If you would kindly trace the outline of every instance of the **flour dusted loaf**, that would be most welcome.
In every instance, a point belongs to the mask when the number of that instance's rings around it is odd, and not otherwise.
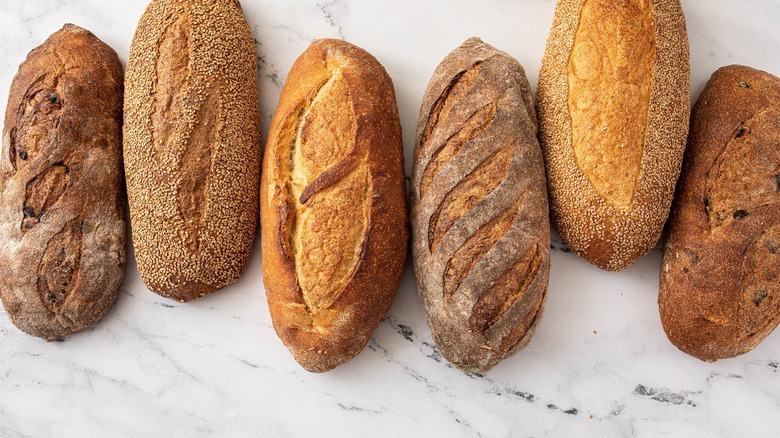
[[[296,60],[288,76],[271,126],[265,153],[261,197],[263,266],[265,288],[275,330],[298,362],[309,371],[325,372],[349,360],[364,348],[394,298],[405,263],[408,244],[407,215],[401,131],[392,81],[380,63],[367,52],[347,42],[326,39],[316,41]]]
[[[521,349],[530,341],[541,318],[545,303],[549,276],[550,231],[543,159],[536,136],[537,130],[533,99],[523,68],[515,59],[472,37],[444,59],[435,71],[424,96],[417,133],[411,192],[414,265],[421,297],[433,337],[443,356],[460,369],[471,372],[484,372]]]
[[[659,309],[664,329],[670,340],[684,352],[705,361],[734,357],[754,349],[780,323],[780,78],[748,67],[730,65],[715,72],[700,97],[694,110],[689,143],[673,208],[660,279]]]
[[[690,79],[689,52],[685,22],[679,0],[559,0],[542,65],[538,90],[538,108],[541,142],[546,164],[552,218],[562,238],[574,251],[593,264],[608,270],[623,270],[656,245],[668,214],[681,165],[688,129],[690,106]]]
[[[253,37],[237,0],[153,0],[142,16],[131,46],[126,75],[124,155],[134,250],[142,280],[149,288],[160,295],[183,302],[201,297],[235,282],[245,269],[253,244],[257,221],[261,150],[256,55]]]
[[[15,325],[27,333],[50,341],[96,325],[115,302],[124,276],[125,250],[124,190],[122,182],[121,142],[123,70],[116,52],[87,30],[68,24],[28,54],[12,83],[5,119],[0,160],[0,295],[7,314]]]

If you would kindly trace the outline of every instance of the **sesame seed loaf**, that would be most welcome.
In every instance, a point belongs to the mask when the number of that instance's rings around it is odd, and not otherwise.
[[[122,178],[121,136],[123,83],[122,67],[116,52],[87,30],[68,24],[31,52],[22,64],[12,83],[7,106],[0,159],[0,296],[7,313],[14,324],[27,333],[50,341],[96,325],[115,302],[124,276],[125,248],[124,188]]]
[[[552,219],[564,241],[578,254],[604,270],[623,270],[656,245],[668,214],[685,147],[690,111],[690,82],[689,50],[684,16],[679,0],[559,0],[541,69],[538,90],[538,109],[541,145],[545,156]]]
[[[366,51],[344,41],[324,39],[315,41],[296,61],[290,71],[274,115],[266,147],[261,187],[262,239],[264,283],[275,331],[304,369],[314,372],[328,371],[352,358],[362,350],[392,303],[404,268],[408,246],[407,215],[401,131],[392,81],[380,63]]]
[[[543,159],[536,136],[537,130],[533,98],[523,67],[512,57],[472,37],[446,57],[436,69],[424,96],[418,127],[411,190],[414,265],[421,297],[433,337],[443,356],[460,369],[470,372],[484,372],[521,349],[530,341],[541,318],[546,300],[550,263],[550,231]]]
[[[126,75],[124,154],[134,250],[142,280],[149,288],[160,295],[183,302],[198,298],[235,282],[245,269],[252,249],[257,221],[261,153],[256,51],[252,34],[237,0],[153,0],[142,16],[132,42]]]
[[[659,306],[662,323],[668,337],[681,350],[704,361],[733,357],[751,351],[780,324],[780,78],[748,67],[730,65],[715,72],[702,93],[694,109],[689,143],[673,207],[660,278]]]

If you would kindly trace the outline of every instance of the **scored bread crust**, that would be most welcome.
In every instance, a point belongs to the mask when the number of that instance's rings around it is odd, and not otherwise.
[[[451,53],[439,64],[426,90],[420,112],[411,187],[413,254],[419,292],[434,339],[443,356],[455,366],[467,372],[485,372],[526,346],[533,336],[543,313],[549,277],[550,231],[543,159],[536,137],[536,122],[532,94],[522,66],[512,57],[472,37]]]
[[[688,129],[690,110],[690,78],[689,51],[685,20],[679,0],[649,0],[654,21],[656,54],[652,69],[652,87],[649,100],[647,125],[635,190],[627,208],[616,206],[599,193],[578,165],[573,146],[571,116],[568,105],[569,99],[568,69],[582,9],[587,0],[559,0],[542,64],[538,89],[538,109],[541,144],[545,158],[550,198],[551,217],[564,241],[577,253],[593,264],[603,269],[615,271],[625,269],[656,245],[668,214],[681,165]],[[610,127],[614,132],[619,122]]]
[[[328,371],[352,358],[362,350],[392,303],[404,268],[408,246],[407,214],[401,131],[392,81],[380,63],[366,51],[344,41],[325,39],[315,41],[294,63],[287,78],[270,130],[265,154],[261,187],[261,222],[264,284],[275,331],[304,369],[314,372]],[[332,141],[318,141],[332,134]]]
[[[115,302],[123,279],[126,256],[121,144],[123,70],[116,52],[88,31],[68,23],[29,53],[12,82],[5,119],[0,167],[0,295],[8,315],[15,325],[28,334],[51,341],[97,324]]]
[[[670,341],[683,351],[704,361],[734,357],[752,350],[773,331],[780,321],[780,148],[780,79],[765,72],[742,66],[727,66],[715,72],[702,93],[694,109],[689,143],[673,207],[660,278],[659,309],[664,329]]]
[[[237,0],[153,0],[140,20],[131,46],[126,75],[124,154],[134,250],[142,280],[153,292],[183,302],[199,298],[235,282],[245,269],[252,249],[257,224],[261,150],[259,102],[257,80],[256,50],[252,34]]]

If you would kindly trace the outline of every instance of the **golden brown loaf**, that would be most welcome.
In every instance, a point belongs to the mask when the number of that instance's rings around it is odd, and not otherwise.
[[[126,75],[124,154],[134,249],[141,277],[148,287],[159,294],[180,301],[189,301],[219,289],[236,281],[245,268],[252,248],[257,220],[261,153],[256,51],[252,35],[237,0],[153,0],[142,17],[131,46]]]
[[[418,128],[411,189],[412,211],[413,253],[419,290],[433,337],[443,356],[459,368],[472,372],[484,372],[521,349],[530,341],[541,318],[545,302],[549,276],[550,231],[543,159],[536,137],[536,122],[532,95],[523,68],[516,60],[475,38],[471,38],[444,59],[436,70],[424,96]]]
[[[679,0],[559,0],[542,67],[538,89],[538,106],[541,144],[545,157],[552,218],[562,238],[576,252],[595,265],[607,270],[621,270],[652,249],[657,242],[668,214],[680,168],[687,134],[690,108],[690,80],[689,53],[685,21]]]
[[[683,351],[705,361],[732,357],[751,351],[780,323],[780,78],[748,67],[730,66],[718,70],[709,81],[694,110],[689,143],[674,205],[660,279],[659,309],[664,328],[670,340]]]
[[[367,52],[344,41],[318,39],[295,62],[288,76],[271,126],[265,153],[261,198],[264,283],[275,330],[298,362],[309,371],[325,372],[345,362],[362,350],[392,303],[405,264],[408,239],[401,131],[392,81],[377,60]]]
[[[124,191],[122,179],[121,135],[123,80],[122,67],[116,52],[87,30],[68,24],[31,52],[21,65],[11,87],[6,114],[0,160],[0,295],[9,317],[17,327],[31,335],[53,340],[95,325],[115,302],[124,275],[125,246]]]

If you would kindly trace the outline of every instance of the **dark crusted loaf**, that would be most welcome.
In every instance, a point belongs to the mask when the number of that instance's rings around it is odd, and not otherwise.
[[[126,75],[124,154],[134,250],[142,280],[149,288],[162,296],[181,301],[196,299],[235,282],[245,269],[253,246],[257,219],[261,153],[256,51],[251,31],[236,0],[153,0],[141,18],[131,46]]]
[[[12,83],[6,113],[0,162],[0,292],[5,309],[15,325],[31,335],[53,340],[96,324],[115,302],[124,275],[125,246],[124,191],[122,180],[121,134],[123,82],[122,66],[115,51],[84,29],[68,24],[29,54]]]
[[[767,73],[743,66],[728,66],[715,72],[700,97],[693,113],[690,139],[673,208],[669,235],[663,260],[660,281],[659,309],[664,328],[670,340],[683,351],[705,361],[737,356],[754,348],[780,323],[780,79]]]
[[[516,60],[475,38],[471,38],[444,59],[435,71],[424,96],[418,128],[411,188],[414,263],[420,294],[435,341],[444,356],[457,367],[470,372],[484,372],[525,346],[532,337],[543,312],[548,282],[550,233],[543,160],[536,136],[536,124],[533,100],[524,70]]]
[[[366,51],[347,42],[326,39],[315,41],[294,63],[287,78],[271,127],[265,153],[261,197],[263,265],[264,283],[275,330],[298,362],[309,371],[324,372],[344,363],[362,351],[394,299],[404,267],[408,246],[407,215],[401,131],[392,81],[380,63]]]

